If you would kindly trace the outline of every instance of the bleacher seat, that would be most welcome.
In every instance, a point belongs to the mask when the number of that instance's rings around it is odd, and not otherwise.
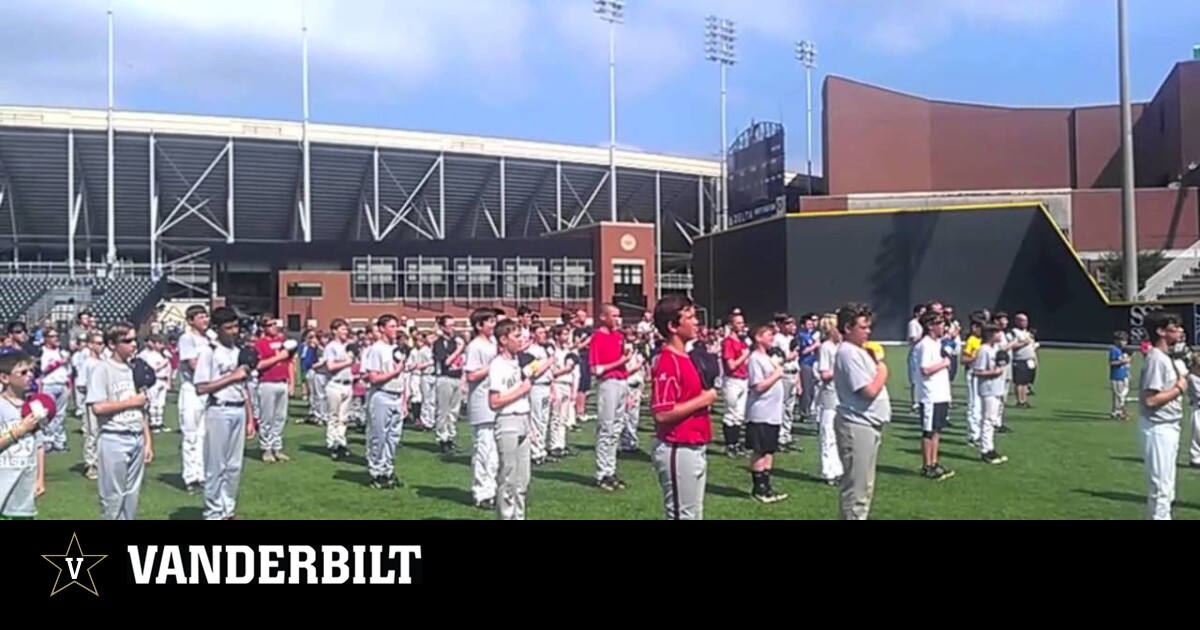
[[[52,289],[73,286],[90,287],[92,298],[90,305],[77,303],[78,307],[91,310],[101,325],[122,321],[141,323],[150,313],[161,297],[164,281],[141,276],[118,276],[110,278],[86,277],[71,278],[67,276],[31,277],[13,276],[0,278],[0,325],[10,321],[27,319],[31,315],[29,311]]]

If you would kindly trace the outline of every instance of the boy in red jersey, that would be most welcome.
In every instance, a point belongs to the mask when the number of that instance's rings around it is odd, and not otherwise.
[[[665,341],[652,369],[652,394],[651,409],[656,423],[656,439],[653,446],[652,459],[663,494],[666,520],[702,520],[707,468],[706,447],[712,436],[710,409],[717,399],[713,378],[703,378],[686,351],[687,346],[697,335],[698,325],[692,300],[684,296],[670,295],[658,300],[654,314],[655,326]]]

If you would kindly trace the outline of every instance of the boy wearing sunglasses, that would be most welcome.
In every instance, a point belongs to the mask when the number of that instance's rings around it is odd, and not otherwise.
[[[98,486],[102,520],[135,520],[146,466],[154,459],[146,391],[138,391],[129,362],[137,354],[137,334],[130,324],[114,324],[104,334],[110,356],[95,365],[88,376],[86,401],[95,417],[98,428],[97,446],[99,470]]]

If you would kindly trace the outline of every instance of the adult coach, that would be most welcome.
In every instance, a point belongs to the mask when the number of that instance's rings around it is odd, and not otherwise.
[[[839,519],[844,520],[867,520],[875,488],[876,464],[884,428],[891,420],[891,406],[887,386],[889,371],[881,353],[872,352],[866,348],[872,330],[873,316],[867,305],[851,304],[838,310],[838,328],[844,340],[838,348],[834,372],[834,380],[838,403],[835,425],[839,453],[844,471],[840,488],[840,502]]]
[[[625,350],[624,336],[620,328],[620,311],[609,303],[601,307],[597,318],[599,325],[594,332],[590,343],[589,366],[592,374],[599,382],[597,391],[596,483],[602,490],[609,491],[624,489],[626,485],[617,474],[617,454],[620,429],[618,422],[621,407],[628,398],[627,370],[626,365],[629,357]]]
[[[1169,348],[1183,341],[1185,332],[1180,318],[1173,313],[1158,312],[1149,314],[1146,328],[1153,346],[1146,356],[1142,370],[1139,388],[1139,432],[1148,484],[1147,507],[1149,520],[1171,520],[1175,491],[1176,470],[1183,414],[1182,401],[1187,385],[1187,373],[1178,369],[1168,354]]]
[[[705,383],[687,352],[687,345],[698,335],[698,324],[693,303],[689,298],[679,295],[668,295],[659,300],[654,311],[655,328],[664,339],[664,344],[653,365],[651,411],[655,419],[656,437],[650,454],[661,487],[666,520],[702,520],[707,468],[706,449],[712,438],[710,409],[717,399],[713,376]]]

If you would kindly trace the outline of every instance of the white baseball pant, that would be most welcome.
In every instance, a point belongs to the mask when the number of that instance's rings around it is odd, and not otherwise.
[[[967,437],[969,442],[979,442],[981,438],[983,412],[982,411],[982,400],[978,393],[979,382],[975,376],[968,374],[967,379],[967,407],[966,416],[967,422]]]
[[[420,425],[427,430],[435,429],[437,424],[436,417],[437,417],[438,401],[437,396],[436,377],[432,375],[422,375],[418,377],[421,400]]]
[[[530,406],[529,425],[527,433],[531,458],[535,460],[544,459],[547,455],[547,435],[549,430],[550,400],[550,385],[534,385],[530,390]]]
[[[167,395],[167,383],[160,380],[152,387],[147,392],[149,412],[149,424],[152,429],[161,429],[164,425],[164,418]]]
[[[205,418],[205,406],[196,392],[195,387],[192,383],[184,382],[181,386],[178,404],[180,429],[182,436],[181,440],[182,462],[182,478],[186,485],[205,483],[205,448],[207,424]]]
[[[347,383],[339,383],[330,380],[325,388],[328,413],[326,428],[326,444],[329,449],[347,446],[347,426],[349,419],[351,403],[354,397],[351,385]]]
[[[985,454],[995,451],[995,439],[996,429],[1000,426],[1003,402],[1000,396],[987,396],[980,399],[982,411],[982,421],[978,440],[980,453]]]
[[[99,467],[97,483],[101,508],[101,520],[136,520],[145,467],[145,435],[141,432],[101,432],[98,439]]]
[[[1172,520],[1172,505],[1175,499],[1177,461],[1181,432],[1181,422],[1168,422],[1156,423],[1144,418],[1139,418],[1139,434],[1145,462],[1148,489],[1147,502],[1148,519],[1153,520]]]
[[[843,468],[838,449],[837,435],[835,429],[836,408],[820,407],[818,413],[819,472],[822,479],[826,481],[835,480],[843,476]]]
[[[703,512],[706,484],[707,468],[706,445],[682,445],[670,444],[657,439],[653,443],[651,456],[654,468],[658,478],[663,497],[664,516],[666,520],[703,520]]]
[[[472,493],[474,501],[477,505],[485,501],[496,499],[497,479],[499,464],[496,437],[496,424],[491,422],[472,425],[473,448],[472,459]]]
[[[547,443],[549,451],[560,451],[567,448],[566,434],[569,420],[575,412],[575,404],[572,385],[568,383],[553,383],[551,387],[550,416]]]
[[[640,440],[637,432],[640,419],[641,404],[643,392],[640,382],[628,383],[629,392],[621,409],[621,428],[620,445],[623,450],[634,450],[640,447]]]
[[[497,464],[496,477],[496,497],[495,502],[498,520],[526,520],[526,500],[530,477],[530,468],[531,456],[528,429],[531,419],[526,415],[501,415],[496,417],[495,432],[495,443]]]
[[[1192,427],[1190,453],[1190,463],[1194,466],[1200,466],[1200,408],[1192,411]]]

